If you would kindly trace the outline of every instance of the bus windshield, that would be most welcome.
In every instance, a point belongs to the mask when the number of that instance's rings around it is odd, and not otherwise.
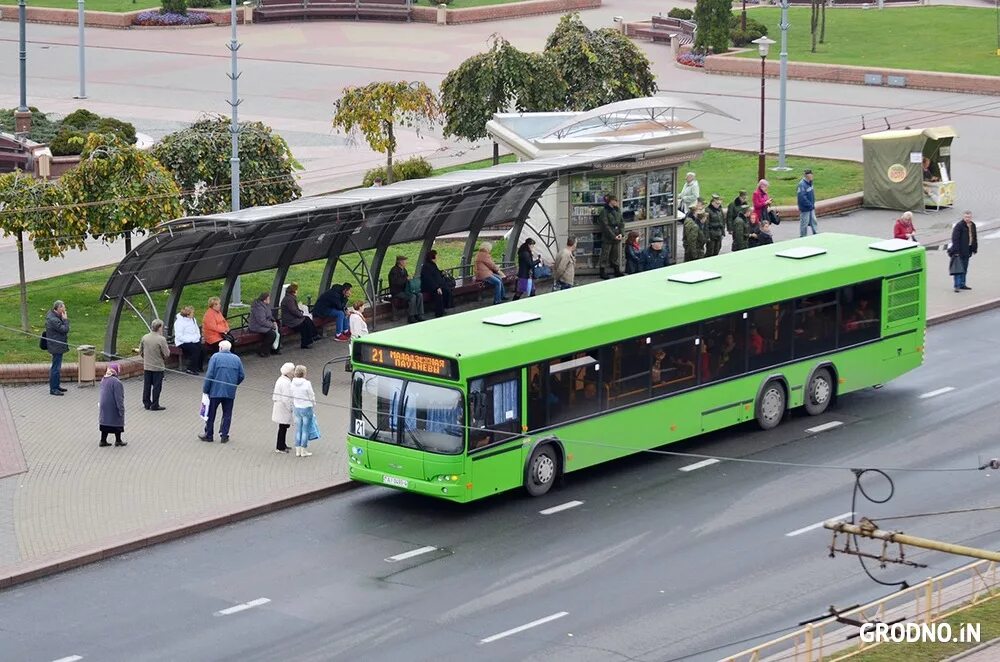
[[[464,449],[464,402],[461,392],[455,389],[368,373],[356,372],[353,380],[351,427],[352,434],[371,440],[413,448],[435,453],[453,455],[462,453]]]

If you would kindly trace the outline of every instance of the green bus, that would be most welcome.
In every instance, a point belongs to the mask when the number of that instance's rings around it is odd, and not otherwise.
[[[523,486],[531,496],[545,495],[559,475],[754,419],[764,430],[776,427],[790,408],[802,407],[810,415],[822,414],[840,394],[882,384],[923,364],[926,324],[925,250],[914,242],[825,233],[610,280],[378,332],[353,341],[350,427],[347,443],[349,477],[354,480],[464,502]]]

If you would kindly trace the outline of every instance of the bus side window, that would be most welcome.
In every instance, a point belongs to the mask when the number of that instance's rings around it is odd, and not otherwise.
[[[520,407],[520,384],[519,371],[510,371],[470,381],[469,398],[470,424],[469,443],[470,450],[509,440],[519,432],[521,424]]]
[[[840,332],[838,346],[844,347],[879,338],[881,330],[880,315],[882,282],[878,279],[840,288]]]
[[[548,368],[549,376],[547,397],[549,408],[548,424],[570,421],[596,413],[601,409],[602,404],[598,350],[593,350],[565,356],[550,362]]]

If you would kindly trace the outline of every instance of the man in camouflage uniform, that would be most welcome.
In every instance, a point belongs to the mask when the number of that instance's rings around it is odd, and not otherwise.
[[[722,240],[726,233],[726,226],[725,211],[722,206],[722,201],[721,196],[717,194],[713,194],[709,205],[706,210],[707,214],[706,232],[707,238],[706,256],[711,257],[719,254],[721,250]]]
[[[749,204],[749,198],[746,190],[740,190],[738,196],[732,201],[728,207],[726,215],[726,229],[730,234],[732,231],[732,223],[743,205]]]
[[[683,227],[684,261],[688,262],[704,257],[706,240],[704,229],[704,220],[705,214],[703,210],[704,202],[699,198],[695,206],[690,209],[685,217]]]
[[[750,207],[748,204],[743,204],[739,209],[732,223],[732,251],[736,251],[748,248],[748,243],[750,232],[750,223],[747,217]]]

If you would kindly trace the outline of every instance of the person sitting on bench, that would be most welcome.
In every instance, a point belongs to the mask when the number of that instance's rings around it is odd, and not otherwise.
[[[390,270],[388,278],[391,298],[406,302],[408,310],[408,322],[423,322],[424,306],[423,298],[418,288],[414,288],[406,268],[407,258],[404,254],[396,257],[395,266]]]
[[[349,338],[348,325],[348,300],[353,286],[346,282],[341,285],[335,285],[321,295],[317,300],[312,310],[314,317],[336,319],[336,340],[341,341]]]
[[[421,270],[421,288],[423,292],[429,294],[433,303],[436,317],[445,316],[445,309],[452,307],[452,293],[453,281],[440,270],[436,263],[437,251],[430,249]]]

